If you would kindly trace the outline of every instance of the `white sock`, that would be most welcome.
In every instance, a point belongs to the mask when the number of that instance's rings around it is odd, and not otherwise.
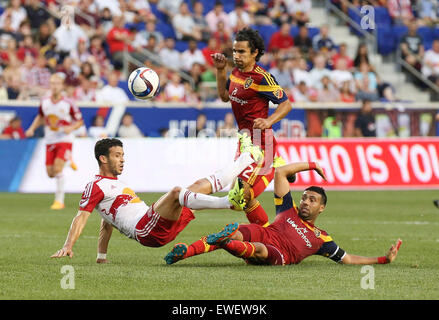
[[[235,161],[224,168],[217,171],[212,175],[205,178],[211,183],[212,189],[212,193],[215,193],[224,189],[227,185],[231,184],[236,177],[247,167],[253,163],[254,161],[249,152],[241,154]]]
[[[194,210],[209,209],[230,209],[231,205],[228,199],[228,196],[221,197],[217,197],[193,192],[187,189],[182,188],[179,195],[179,202],[181,206],[184,206]]]
[[[56,188],[55,197],[55,201],[57,201],[64,204],[65,192],[64,193],[65,179],[64,174],[61,172],[55,176],[56,182]]]

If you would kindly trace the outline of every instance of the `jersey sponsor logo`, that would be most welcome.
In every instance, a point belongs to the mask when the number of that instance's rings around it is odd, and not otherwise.
[[[243,86],[244,88],[245,89],[251,88],[250,87],[253,83],[253,79],[250,77],[246,79]]]
[[[248,102],[247,100],[243,100],[236,97],[232,95],[229,95],[229,98],[230,100],[235,102],[241,105],[241,106],[247,104]]]
[[[294,221],[289,218],[287,218],[286,222],[292,226],[296,231],[301,238],[305,241],[307,247],[312,248],[312,245],[310,241],[305,234],[309,232],[308,231],[307,228],[300,228]]]

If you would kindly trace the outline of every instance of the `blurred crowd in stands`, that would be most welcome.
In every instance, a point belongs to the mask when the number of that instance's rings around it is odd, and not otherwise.
[[[250,26],[259,30],[266,43],[266,52],[259,63],[273,74],[293,102],[398,101],[393,85],[382,81],[370,61],[367,44],[360,43],[355,56],[349,56],[346,43],[338,43],[332,39],[330,27],[311,28],[310,13],[312,6],[312,0],[69,0],[11,0],[1,1],[0,30],[0,99],[36,100],[47,94],[50,74],[60,72],[65,74],[66,94],[75,101],[122,102],[135,99],[127,92],[125,66],[130,71],[142,64],[156,69],[161,81],[161,91],[156,100],[166,102],[185,102],[199,106],[205,101],[217,101],[215,71],[210,54],[223,51],[232,66],[231,51],[234,35],[241,28]],[[374,0],[370,1],[352,0],[352,4],[386,6],[395,23],[406,23],[414,28],[423,23],[430,25],[437,21],[438,2],[431,0]],[[433,82],[439,74],[439,39],[426,53],[410,32],[402,43],[402,53],[407,61],[426,72]],[[345,10],[346,1],[331,0]],[[422,8],[415,13],[412,9],[415,5]]]

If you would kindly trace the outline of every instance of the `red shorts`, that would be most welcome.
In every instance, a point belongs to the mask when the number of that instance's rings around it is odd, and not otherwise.
[[[247,259],[246,262],[250,264],[261,265],[285,265],[287,260],[287,256],[278,245],[275,245],[271,240],[270,233],[269,229],[268,229],[256,224],[244,224],[239,226],[239,230],[243,236],[243,241],[252,242],[258,242],[263,244],[266,246],[268,253],[268,258],[264,261],[259,261],[252,259]]]
[[[168,220],[162,217],[156,212],[154,210],[152,205],[144,216],[140,220],[137,224],[135,230],[136,240],[144,246],[153,247],[160,247],[174,240],[179,233],[186,227],[189,222],[195,218],[192,211],[189,208],[183,207],[179,218],[177,221]]]
[[[53,144],[50,144],[46,145],[46,166],[49,166],[54,164],[54,160],[57,158],[61,159],[65,161],[69,160],[71,155],[72,149],[72,143],[57,143]]]
[[[250,165],[239,174],[239,177],[250,185],[252,186],[256,184],[262,177],[270,172],[274,157],[275,156],[277,143],[274,137],[271,143],[267,143],[261,147],[264,152],[264,161],[261,163],[253,163]],[[235,161],[241,153],[240,150],[240,144],[238,143],[237,151],[235,157]]]

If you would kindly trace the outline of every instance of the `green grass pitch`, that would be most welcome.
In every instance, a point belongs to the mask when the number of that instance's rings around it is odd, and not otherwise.
[[[192,243],[201,236],[220,230],[225,224],[236,221],[247,222],[243,213],[228,211],[201,211],[196,214],[196,219],[171,243],[161,248],[146,248],[115,231],[110,242],[108,256],[111,264],[101,265],[95,263],[100,217],[94,211],[82,235],[74,248],[74,259],[49,259],[50,255],[63,246],[72,219],[77,211],[79,194],[69,194],[66,198],[66,209],[56,212],[48,210],[54,195],[0,193],[0,299],[146,299],[177,300],[181,299],[212,300],[238,300],[363,299],[439,299],[439,210],[433,206],[432,200],[439,198],[437,191],[388,191],[356,192],[328,191],[328,207],[315,224],[328,232],[340,246],[350,253],[368,256],[380,256],[385,254],[392,243],[399,237],[404,241],[395,262],[388,265],[374,265],[374,289],[364,289],[361,285],[363,277],[370,274],[362,273],[362,266],[339,265],[326,258],[314,256],[304,260],[301,264],[282,267],[251,266],[221,250],[191,258],[170,266],[166,265],[163,258],[176,242]],[[75,289],[71,290],[62,289],[61,281],[64,276],[61,270],[64,265],[71,265],[74,270]],[[266,192],[259,199],[268,212],[271,220],[274,216],[272,193]],[[159,194],[138,194],[145,202],[150,203],[158,198]],[[299,200],[300,192],[293,191],[293,197]]]

